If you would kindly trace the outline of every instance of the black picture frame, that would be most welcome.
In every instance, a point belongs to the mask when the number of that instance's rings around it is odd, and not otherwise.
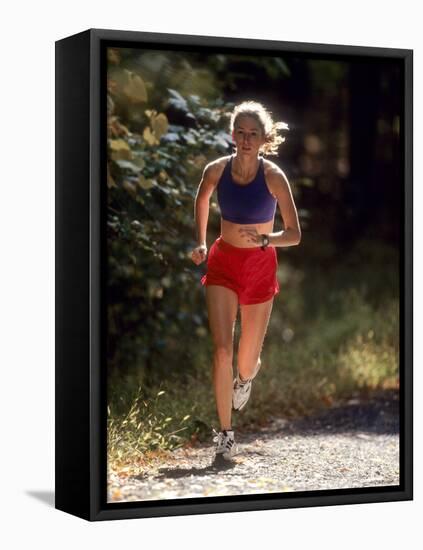
[[[411,500],[413,496],[413,403],[412,342],[413,324],[412,235],[413,99],[413,50],[216,37],[94,29],[90,29],[55,42],[56,113],[56,329],[55,404],[56,408],[55,441],[56,449],[55,508],[90,521],[225,512]],[[104,222],[105,190],[100,183],[105,177],[105,100],[104,87],[105,69],[102,48],[112,45],[141,47],[143,43],[169,49],[183,46],[188,49],[208,47],[260,52],[284,52],[394,58],[402,64],[404,86],[402,99],[404,124],[403,133],[402,165],[404,181],[401,224],[403,232],[401,251],[400,410],[400,482],[399,486],[292,493],[115,503],[106,503],[106,434],[104,352],[106,305],[102,299],[105,282],[101,267],[105,252],[105,241],[101,229]]]

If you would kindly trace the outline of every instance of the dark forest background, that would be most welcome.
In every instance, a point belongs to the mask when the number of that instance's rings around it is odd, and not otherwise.
[[[107,288],[108,319],[107,350],[108,385],[109,458],[122,460],[130,452],[179,445],[188,438],[195,439],[217,422],[211,383],[212,350],[203,288],[200,283],[206,264],[196,266],[189,257],[195,243],[194,198],[205,164],[232,151],[228,116],[235,104],[247,99],[260,101],[273,113],[274,119],[287,122],[290,128],[277,156],[268,157],[282,167],[291,185],[303,230],[299,247],[278,248],[280,293],[276,298],[262,356],[263,370],[255,386],[255,403],[239,422],[264,421],[270,411],[288,415],[306,412],[320,406],[330,406],[336,399],[372,391],[398,387],[399,337],[399,260],[401,237],[402,187],[402,72],[397,60],[362,57],[282,55],[278,56],[109,48],[108,53]],[[211,202],[207,239],[209,248],[220,231],[219,212],[215,195]],[[284,228],[278,208],[274,231]]]

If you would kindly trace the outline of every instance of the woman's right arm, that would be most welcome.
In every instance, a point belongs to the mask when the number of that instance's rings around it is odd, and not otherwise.
[[[195,263],[198,264],[205,260],[207,253],[206,235],[209,213],[209,202],[217,183],[217,168],[216,163],[209,163],[205,168],[203,172],[202,178],[198,187],[194,203],[194,212],[197,246],[192,253],[192,258]]]

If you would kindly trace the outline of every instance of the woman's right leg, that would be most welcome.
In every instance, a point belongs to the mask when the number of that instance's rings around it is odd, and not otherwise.
[[[238,296],[234,291],[225,287],[217,285],[206,285],[206,297],[208,312],[209,323],[214,347],[213,364],[213,380],[217,411],[221,426],[221,430],[232,429],[231,421],[232,401],[233,379],[233,340],[235,324],[238,308]]]

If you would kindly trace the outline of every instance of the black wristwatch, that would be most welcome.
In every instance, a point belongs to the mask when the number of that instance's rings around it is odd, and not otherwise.
[[[266,234],[261,234],[262,242],[262,244],[261,249],[263,250],[269,245],[270,239],[269,241],[269,236]]]

